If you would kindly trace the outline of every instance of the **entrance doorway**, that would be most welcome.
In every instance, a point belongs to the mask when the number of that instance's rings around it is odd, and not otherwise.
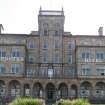
[[[52,83],[48,83],[46,87],[46,95],[48,100],[51,100],[55,98],[55,87]]]

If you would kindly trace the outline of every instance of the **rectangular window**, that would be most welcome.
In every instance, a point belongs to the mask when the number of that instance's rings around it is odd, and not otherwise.
[[[52,62],[56,63],[60,63],[59,62],[60,57],[59,59],[59,53],[54,53],[54,61]]]
[[[20,70],[21,72],[20,68],[21,70],[21,65],[19,64],[11,64],[11,72],[17,74],[15,73],[19,73]]]
[[[88,76],[91,75],[91,70],[89,66],[90,65],[82,65],[82,69],[81,74],[82,75]]]
[[[90,53],[88,52],[83,52],[82,55],[82,59],[90,59]]]
[[[33,76],[33,69],[29,68],[31,69],[27,69],[27,77],[31,79]]]
[[[97,66],[96,67],[96,72],[98,76],[105,76],[105,66],[101,65]]]
[[[4,73],[5,69],[5,68],[4,64],[0,64],[0,73]]]
[[[6,51],[4,49],[0,49],[0,57],[6,57]]]
[[[44,40],[43,47],[44,49],[48,49],[48,40]]]
[[[48,35],[48,31],[46,30],[44,30],[44,36],[47,36]]]
[[[55,30],[55,36],[58,36],[59,35],[57,30],[56,32]]]
[[[104,53],[100,52],[97,52],[96,55],[96,61],[101,60],[105,59],[104,58]]]
[[[59,40],[55,40],[54,44],[54,48],[59,48],[60,47],[59,44]]]
[[[51,77],[49,78],[53,77],[53,72],[54,72],[52,68],[50,69],[48,69],[48,77]]]
[[[12,51],[12,57],[20,57],[20,50],[15,48],[13,48]]]
[[[72,55],[69,55],[68,53],[68,57],[67,57],[69,65],[70,64],[72,64]]]
[[[48,52],[46,51],[43,52],[43,58],[42,56],[43,60],[43,63],[48,63]]]
[[[34,40],[30,40],[28,43],[28,48],[33,49],[31,48],[36,48],[36,44]]]
[[[74,68],[72,67],[67,68],[64,72],[65,76],[68,78],[74,78],[76,73]]]

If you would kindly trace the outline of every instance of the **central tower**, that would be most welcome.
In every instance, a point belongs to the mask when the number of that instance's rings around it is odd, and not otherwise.
[[[41,36],[52,35],[62,35],[64,31],[64,22],[65,18],[63,9],[63,7],[61,11],[57,11],[45,10],[41,10],[41,9],[40,7],[39,16],[38,14],[38,19],[39,33]]]

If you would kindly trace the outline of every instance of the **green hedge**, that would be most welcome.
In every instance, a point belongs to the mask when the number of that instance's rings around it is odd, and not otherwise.
[[[61,100],[55,103],[54,105],[89,105],[91,104],[87,101],[89,100],[84,99],[80,99],[70,100],[65,99],[67,100],[62,99]]]
[[[30,97],[19,97],[17,98],[10,103],[8,104],[11,105],[43,105],[43,100],[39,99],[34,99]]]

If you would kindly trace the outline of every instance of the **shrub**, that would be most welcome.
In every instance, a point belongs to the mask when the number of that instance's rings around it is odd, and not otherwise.
[[[75,99],[77,100],[73,100],[73,105],[90,105],[90,104],[87,99]]]
[[[8,104],[11,105],[43,105],[43,100],[39,99],[34,99],[30,97],[21,97],[17,98],[10,103]]]
[[[61,100],[54,104],[55,105],[89,105],[91,104],[87,101],[89,100],[83,99],[76,99],[72,100],[66,99],[67,100],[62,99]]]

